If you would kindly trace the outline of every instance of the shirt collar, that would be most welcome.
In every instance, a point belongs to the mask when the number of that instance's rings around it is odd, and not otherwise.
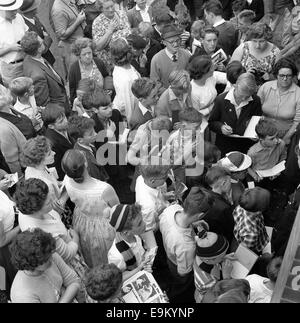
[[[173,61],[173,56],[174,54],[173,54],[166,48],[165,47],[165,52],[168,57]],[[178,52],[175,54],[176,56],[178,60]]]
[[[16,102],[14,106],[15,108],[16,106],[22,111],[26,109],[31,108],[32,108],[30,104],[24,104],[20,102],[18,98],[17,98]]]
[[[203,46],[202,45],[201,41],[198,40],[194,38],[193,40],[193,44],[192,45],[199,47]]]
[[[221,20],[217,22],[214,24],[213,23],[213,27],[216,27],[226,22],[225,19],[221,19]]]
[[[141,110],[141,111],[143,115],[143,116],[148,112],[152,113],[150,112],[152,111],[150,111],[139,101],[138,105],[140,110]]]
[[[253,99],[251,95],[247,100],[243,101],[238,105],[237,104],[234,97],[234,88],[233,88],[231,89],[230,89],[225,98],[225,100],[227,100],[236,107],[239,106],[237,107],[242,107],[246,105],[251,101],[253,101]]]
[[[168,88],[169,94],[169,101],[178,100],[178,97],[176,96],[171,88],[171,87]],[[188,93],[184,93],[183,97],[183,101],[184,103],[188,95]]]
[[[291,87],[286,91],[283,93],[295,92],[297,87],[295,83],[292,83]],[[272,82],[271,87],[273,89],[276,91],[278,90],[278,86],[277,81],[273,81],[275,82]]]

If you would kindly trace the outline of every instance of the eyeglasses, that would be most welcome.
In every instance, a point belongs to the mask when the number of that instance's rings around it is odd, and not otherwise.
[[[290,79],[294,76],[291,74],[278,74],[278,77],[282,79]]]
[[[180,40],[181,42],[180,38],[177,39],[172,41],[166,40],[165,41],[172,45],[175,45],[180,44]]]

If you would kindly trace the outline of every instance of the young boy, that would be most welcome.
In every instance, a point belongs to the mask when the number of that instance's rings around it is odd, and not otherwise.
[[[247,154],[252,160],[252,166],[248,170],[249,174],[253,177],[255,181],[259,181],[261,178],[256,172],[256,170],[266,170],[272,168],[276,165],[282,161],[286,159],[286,150],[284,141],[277,137],[278,132],[274,123],[269,119],[261,119],[256,126],[255,129],[259,139],[259,142],[255,144],[249,149]]]
[[[20,77],[11,81],[9,86],[11,93],[17,97],[17,100],[14,106],[15,110],[27,116],[31,120],[35,130],[39,133],[43,128],[43,121],[41,117],[40,111],[41,109],[37,107],[34,95],[34,87],[32,79],[27,77]]]

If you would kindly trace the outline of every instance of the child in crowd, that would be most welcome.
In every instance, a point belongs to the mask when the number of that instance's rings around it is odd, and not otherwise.
[[[270,169],[282,161],[286,159],[286,153],[285,142],[277,137],[278,132],[276,126],[272,120],[268,119],[261,119],[258,123],[255,128],[259,141],[250,148],[247,155],[251,157],[252,161],[252,166],[248,169],[249,174],[253,177],[255,181],[260,181],[261,177],[256,173],[256,170],[265,170]]]
[[[251,290],[249,303],[270,303],[273,293],[277,279],[279,275],[280,269],[282,262],[282,257],[277,257],[272,259],[269,263],[267,267],[267,274],[268,278],[267,278],[254,274],[247,276],[246,278],[250,284]]]
[[[213,232],[208,232],[204,229],[195,237],[196,243],[196,256],[193,267],[196,291],[195,292],[195,299],[197,303],[201,303],[204,296],[208,290],[214,286],[217,282],[223,279],[231,279],[232,264],[231,260],[233,259],[231,255],[226,256],[227,251],[229,248],[229,244],[226,238]]]
[[[40,109],[36,105],[34,94],[34,87],[32,79],[27,77],[20,77],[11,81],[9,86],[11,93],[17,97],[16,103],[14,105],[14,109],[19,112],[27,116],[31,120],[35,130],[41,134],[43,127],[43,121],[40,113]]]
[[[94,91],[96,85],[94,80],[85,78],[80,80],[78,86],[76,93],[77,96],[74,100],[72,110],[76,112],[80,116],[90,117],[89,116],[89,115],[87,111],[86,111],[82,101],[83,101],[84,96],[88,94],[93,91]]]
[[[241,243],[248,248],[260,255],[269,241],[269,238],[265,228],[263,214],[261,213],[268,208],[270,200],[270,195],[269,191],[259,187],[254,188],[245,190],[240,199],[239,204],[234,210],[233,215],[235,223],[234,228],[234,236],[236,240],[232,246],[233,252],[236,246]]]
[[[141,236],[145,231],[145,223],[141,212],[141,208],[138,204],[130,205],[126,205],[121,204],[114,206],[111,210],[110,224],[116,231],[116,236],[112,246],[108,253],[108,263],[114,263],[122,272],[123,281],[125,281],[143,269],[152,272],[152,265],[149,259],[146,257]]]
[[[191,35],[192,39],[191,50],[192,56],[195,52],[197,47],[201,47],[202,46],[201,37],[201,32],[202,30],[205,26],[205,22],[202,20],[197,20],[195,21],[194,21],[191,27]]]

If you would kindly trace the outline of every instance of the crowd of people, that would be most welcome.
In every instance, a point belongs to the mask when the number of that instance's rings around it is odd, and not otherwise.
[[[270,303],[299,205],[300,161],[300,60],[300,1],[292,0],[210,0],[206,1],[158,0],[50,0],[49,18],[52,31],[47,30],[40,19],[41,0],[0,0],[0,302],[51,303],[121,303],[123,283],[143,270],[152,274],[163,292],[165,300],[172,303]],[[257,260],[245,277],[237,279],[232,274],[235,252],[241,245],[257,255]],[[283,162],[284,166],[277,174],[270,171]],[[146,255],[154,250],[155,257],[152,263]],[[255,119],[251,136],[245,134]],[[273,227],[273,233],[269,236],[266,227]]]

